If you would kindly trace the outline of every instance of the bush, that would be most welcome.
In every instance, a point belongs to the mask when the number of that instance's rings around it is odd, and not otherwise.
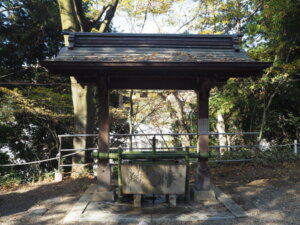
[[[13,187],[15,187],[21,184],[22,183],[22,179],[19,177],[15,176],[15,174],[7,174],[3,176],[0,179],[0,190],[4,190],[9,189]]]
[[[287,162],[291,162],[297,160],[298,158],[293,152],[290,148],[274,148],[274,149],[262,152],[258,152],[255,154],[254,161],[257,164],[265,165],[269,165],[278,163]]]

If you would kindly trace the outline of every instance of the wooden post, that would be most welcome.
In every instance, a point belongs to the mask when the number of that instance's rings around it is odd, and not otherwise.
[[[102,79],[100,84],[98,85],[99,97],[99,132],[99,152],[102,153],[108,153],[109,151],[109,93],[107,81],[108,80]],[[99,157],[98,162],[97,175],[97,179],[99,183],[99,186],[102,191],[110,191],[111,189],[111,172],[109,164],[109,159],[100,159]]]
[[[208,153],[209,151],[208,147],[209,143],[209,134],[208,136],[209,130],[209,99],[210,83],[208,79],[201,81],[199,90],[197,92],[198,119],[198,130],[197,151],[200,153]],[[205,191],[210,190],[210,173],[208,165],[208,160],[200,158],[197,166],[196,173],[195,186],[196,190],[201,191]]]
[[[173,194],[170,194],[169,197],[169,206],[172,207],[176,207],[177,200],[177,196]]]

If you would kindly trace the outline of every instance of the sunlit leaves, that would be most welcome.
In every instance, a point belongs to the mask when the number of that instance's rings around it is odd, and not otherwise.
[[[119,8],[117,13],[119,17],[122,17],[122,21],[127,22],[131,32],[142,32],[145,26],[149,19],[153,21],[154,20],[157,22],[157,26],[161,25],[162,28],[164,25],[154,19],[159,16],[165,16],[172,11],[172,7],[177,4],[178,0],[125,0],[121,0]]]

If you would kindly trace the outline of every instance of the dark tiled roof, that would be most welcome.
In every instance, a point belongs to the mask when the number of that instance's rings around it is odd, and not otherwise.
[[[254,62],[249,58],[244,50],[240,50],[238,44],[238,37],[233,35],[185,35],[163,34],[129,34],[107,33],[69,33],[69,47],[62,48],[58,56],[52,61],[58,61],[75,62],[79,61],[84,62]]]
[[[96,62],[94,61],[103,62],[251,62],[255,61],[248,57],[245,51],[241,50],[237,52],[231,49],[206,49],[194,48],[196,49],[188,48],[156,48],[144,47],[140,48],[124,47],[78,47],[71,50],[66,47],[64,47],[60,52],[58,56],[53,61],[87,61]]]
[[[199,83],[202,79],[207,78],[219,82],[223,82],[230,77],[239,77],[256,76],[260,74],[262,70],[270,66],[272,63],[264,62],[257,62],[248,57],[245,51],[239,48],[238,37],[233,35],[190,35],[168,34],[134,34],[112,33],[69,33],[69,46],[62,48],[57,57],[53,59],[43,61],[40,63],[51,71],[49,72],[70,76],[76,76],[79,81],[85,83],[97,83],[103,79],[109,79],[109,89],[195,89],[199,89]]]

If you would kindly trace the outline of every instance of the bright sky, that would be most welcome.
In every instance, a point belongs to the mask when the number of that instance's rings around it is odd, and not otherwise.
[[[181,0],[173,6],[171,10],[165,15],[148,15],[145,25],[142,31],[136,24],[141,23],[142,20],[136,21],[132,20],[132,18],[128,16],[126,12],[118,11],[113,20],[113,24],[115,28],[116,28],[118,32],[131,33],[181,33],[185,31],[185,29],[178,30],[181,26],[181,25],[186,23],[192,16],[189,11],[192,11],[195,7],[196,3],[192,0]],[[176,25],[170,25],[170,23],[174,23],[174,21]],[[189,31],[189,33],[194,33],[196,32]]]

